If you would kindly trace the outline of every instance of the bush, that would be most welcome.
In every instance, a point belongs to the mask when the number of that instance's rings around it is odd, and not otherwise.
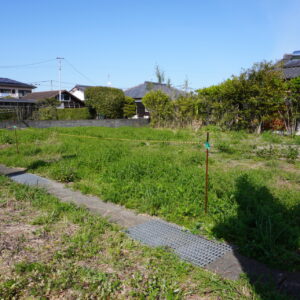
[[[38,111],[34,112],[33,118],[36,120],[80,120],[91,119],[91,115],[88,108],[74,108],[58,109],[54,107],[46,107],[44,108],[40,108]]]
[[[135,100],[133,98],[126,96],[125,97],[125,101],[123,109],[123,116],[128,118],[133,117],[136,113],[136,109]]]
[[[151,121],[152,125],[163,126],[172,119],[174,112],[172,106],[170,97],[166,94],[159,90],[154,91],[154,90],[148,93],[143,97],[142,101],[145,106],[149,111],[151,115]]]
[[[91,119],[91,115],[88,108],[67,108],[65,109],[59,109],[57,110],[57,114],[58,120],[80,120]]]
[[[67,165],[63,165],[61,166],[56,168],[52,170],[51,174],[56,180],[67,183],[76,181],[79,177],[77,169],[71,166]]]
[[[12,120],[16,119],[17,116],[16,115],[14,112],[0,112],[0,121],[8,120]]]
[[[236,151],[235,150],[229,143],[230,142],[221,141],[223,142],[218,143],[216,146],[216,147],[220,152],[229,153],[227,154],[232,154]]]
[[[97,114],[102,116],[106,118],[119,118],[123,117],[123,108],[125,101],[125,96],[123,91],[119,89],[107,87],[91,87],[86,89],[85,93],[86,99],[86,104],[96,110]]]
[[[36,112],[34,112],[33,117],[34,119],[39,120],[56,120],[58,119],[57,110],[55,107],[43,107],[45,108],[41,108]]]
[[[268,146],[270,147],[265,147],[257,150],[256,153],[257,156],[262,158],[269,159],[274,159],[281,155],[280,154],[278,150],[271,145]]]
[[[13,144],[15,140],[13,139],[11,135],[4,133],[0,136],[0,144]]]
[[[295,162],[298,157],[299,153],[298,149],[293,147],[289,146],[287,150],[286,151],[286,155],[285,155],[288,162],[292,163],[296,163]]]

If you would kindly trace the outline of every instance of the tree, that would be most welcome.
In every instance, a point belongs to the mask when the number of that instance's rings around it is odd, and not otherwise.
[[[172,102],[173,106],[174,113],[174,117],[176,124],[177,125],[184,126],[192,124],[193,120],[197,119],[196,113],[197,111],[197,103],[195,97],[191,96],[180,96],[180,97]]]
[[[106,118],[121,118],[123,115],[123,108],[125,100],[125,96],[123,91],[119,89],[108,87],[88,87],[85,92],[86,100],[86,104],[95,110],[98,116],[102,116]]]
[[[277,108],[284,98],[285,92],[285,83],[281,71],[277,70],[274,64],[265,61],[263,62],[254,64],[252,68],[248,69],[245,74],[247,79],[249,83],[250,95],[248,102],[251,115],[255,117],[256,121],[256,132],[259,134],[261,131],[262,125],[264,121],[268,121],[273,118],[273,120],[277,112]]]
[[[171,80],[169,77],[167,80],[167,85],[170,89],[172,85]]]
[[[123,116],[128,118],[133,117],[136,113],[136,107],[135,100],[133,98],[126,96],[125,97],[125,101],[123,109]]]
[[[300,116],[300,77],[298,77],[290,80],[291,81],[286,82],[286,94],[279,105],[278,106],[278,113],[280,117],[283,121],[287,132],[288,132],[292,135],[294,135],[297,128],[297,120]]]
[[[244,71],[238,76],[234,76],[218,85],[203,89],[197,91],[200,99],[199,103],[202,110],[206,105],[206,115],[207,123],[210,122],[220,125],[224,125],[230,129],[242,129],[246,128],[254,130],[258,133],[260,133],[264,122],[274,119],[278,113],[278,106],[281,106],[285,92],[285,83],[281,73],[275,65],[269,62],[255,63],[251,68]]]
[[[164,71],[162,71],[158,65],[156,65],[155,70],[155,74],[157,78],[157,82],[160,83],[164,83],[165,81],[165,75]]]
[[[60,105],[60,101],[53,97],[51,98],[47,98],[41,99],[37,101],[37,105],[41,107],[55,107],[55,108],[59,106]]]
[[[152,90],[143,97],[142,102],[147,109],[149,110],[151,118],[151,121],[153,125],[162,126],[164,126],[167,122],[171,120],[173,115],[173,111],[170,97],[164,93],[160,90]]]

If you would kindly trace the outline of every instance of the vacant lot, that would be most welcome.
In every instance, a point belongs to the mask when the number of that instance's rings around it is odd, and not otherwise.
[[[173,255],[161,249],[152,249],[145,247],[130,239],[116,226],[110,224],[106,221],[72,205],[63,203],[42,191],[13,183],[0,175],[0,299],[146,299],[273,299],[288,299],[278,295],[272,288],[252,287],[245,278],[235,282],[223,280],[215,275],[180,261]]]
[[[195,232],[203,234],[211,238],[223,239],[239,246],[240,252],[275,267],[292,271],[300,269],[300,185],[299,138],[282,137],[267,133],[260,136],[252,135],[241,132],[223,132],[216,128],[210,128],[212,149],[210,156],[209,214],[205,216],[203,212],[205,161],[204,143],[206,128],[196,132],[185,130],[178,131],[143,128],[57,128],[53,129],[27,129],[18,132],[20,143],[20,154],[16,154],[13,131],[1,131],[1,142],[4,146],[0,150],[0,162],[12,166],[26,167],[31,171],[67,183],[74,188],[83,192],[97,195],[105,200],[121,204],[139,211],[160,216],[168,220],[185,226]],[[188,144],[188,140],[200,144]]]

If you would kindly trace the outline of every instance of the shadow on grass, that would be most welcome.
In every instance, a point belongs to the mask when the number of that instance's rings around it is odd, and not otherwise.
[[[28,170],[33,170],[37,169],[41,167],[44,167],[50,165],[50,163],[46,161],[42,160],[37,160],[33,161],[28,167]]]
[[[38,160],[33,161],[28,167],[28,170],[34,170],[39,168],[48,166],[55,162],[58,162],[58,160],[52,161],[47,161],[38,159]],[[61,159],[59,160],[66,160],[71,159],[77,157],[75,154],[73,155],[63,155]]]
[[[213,230],[216,236],[236,245],[238,245],[238,251],[241,255],[235,251],[234,256],[243,272],[248,276],[251,282],[260,294],[260,284],[269,282],[274,284],[279,288],[297,297],[300,297],[300,256],[299,249],[300,227],[300,203],[288,206],[288,203],[284,205],[273,195],[267,187],[257,184],[247,175],[243,175],[237,179],[234,197],[238,205],[237,215],[233,217],[229,217],[217,225]],[[287,270],[291,272],[282,272],[270,269],[257,261],[264,262],[274,268]],[[244,257],[242,255],[255,259],[255,261]]]

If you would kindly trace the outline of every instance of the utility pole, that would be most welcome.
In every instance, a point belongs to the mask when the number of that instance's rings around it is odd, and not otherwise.
[[[58,62],[59,68],[58,66],[59,74],[59,100],[61,104],[61,61],[65,58],[61,57],[57,57],[56,60],[57,58]]]

